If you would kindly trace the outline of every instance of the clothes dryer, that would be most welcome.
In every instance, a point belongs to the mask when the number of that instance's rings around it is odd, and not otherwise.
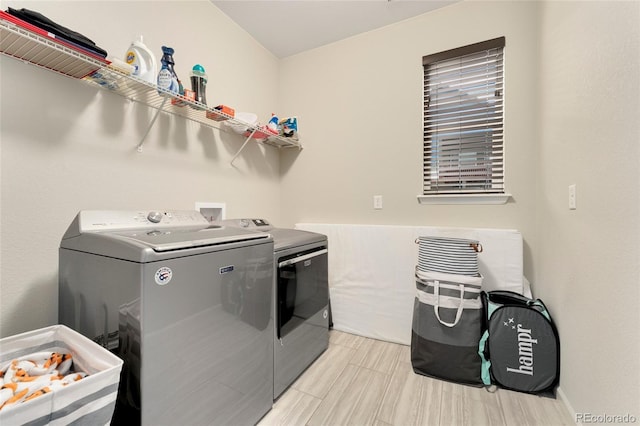
[[[328,243],[327,237],[322,234],[300,230],[274,227],[266,219],[230,219],[222,221],[221,224],[267,233],[273,237],[274,243],[273,263],[274,277],[274,383],[273,396],[275,401],[328,347],[329,331]]]

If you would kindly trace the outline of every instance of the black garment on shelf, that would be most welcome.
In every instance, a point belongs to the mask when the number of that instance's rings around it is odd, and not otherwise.
[[[107,51],[96,45],[92,40],[81,34],[56,23],[43,15],[37,12],[23,8],[19,10],[9,7],[7,13],[28,23],[53,34],[62,40],[66,41],[103,58],[107,57]]]

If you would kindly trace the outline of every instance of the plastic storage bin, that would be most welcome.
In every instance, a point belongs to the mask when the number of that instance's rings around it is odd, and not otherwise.
[[[123,361],[118,357],[91,340],[63,325],[52,326],[0,339],[0,364],[34,352],[46,351],[71,353],[74,361],[74,371],[85,371],[89,375],[79,381],[24,403],[0,411],[0,425],[32,424],[37,425],[66,425],[70,424],[87,425],[108,425],[112,418],[115,406]]]

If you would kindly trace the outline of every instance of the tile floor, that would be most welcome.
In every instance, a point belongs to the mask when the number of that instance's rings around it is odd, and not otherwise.
[[[419,425],[431,426],[468,425],[576,425],[561,401],[500,389],[493,394],[484,389],[450,383],[415,374],[412,369],[410,358],[410,347],[371,339],[331,330],[329,347],[275,403],[272,410],[259,422],[258,426],[290,425],[294,426],[315,425],[341,426],[346,425],[400,426]]]

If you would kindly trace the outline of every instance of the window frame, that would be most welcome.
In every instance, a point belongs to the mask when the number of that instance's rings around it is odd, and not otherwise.
[[[423,56],[423,177],[422,194],[417,197],[421,204],[445,203],[450,204],[479,203],[486,204],[503,204],[511,197],[505,190],[504,179],[504,168],[505,164],[503,131],[504,123],[504,57],[506,42],[505,36],[429,55]],[[476,58],[491,53],[501,62],[495,72],[488,68],[484,76],[488,81],[485,90],[494,92],[498,100],[491,98],[492,105],[486,104],[479,108],[461,100],[469,97],[472,88],[468,87],[463,91],[464,97],[457,95],[459,102],[455,108],[460,115],[450,114],[457,118],[469,118],[469,111],[464,108],[482,111],[479,121],[473,112],[471,129],[465,130],[461,123],[454,121],[457,127],[452,138],[449,133],[449,140],[445,141],[446,136],[444,131],[434,130],[433,126],[444,126],[451,121],[443,119],[442,109],[429,109],[432,96],[430,85],[441,70],[433,66],[451,65],[451,60],[462,62],[470,59],[477,67],[482,60]],[[464,86],[461,70],[463,66],[454,63],[453,69],[458,79],[454,82]],[[439,89],[451,89],[452,85],[444,86],[437,83],[433,86]],[[434,169],[437,176],[433,180]]]

